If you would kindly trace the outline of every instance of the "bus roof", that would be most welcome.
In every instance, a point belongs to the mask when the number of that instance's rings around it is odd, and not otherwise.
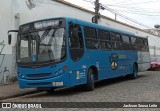
[[[105,26],[93,23],[88,22],[74,18],[65,17],[66,19],[75,21],[76,20],[78,24],[80,24],[84,26],[86,26],[93,27],[98,29],[102,29],[115,32],[119,33],[124,34],[135,36],[134,33],[129,32],[116,29]]]
[[[69,20],[77,22],[77,23],[82,25],[85,26],[93,27],[98,29],[102,29],[115,32],[123,34],[135,36],[135,34],[130,32],[120,30],[116,29],[101,25],[89,22],[81,20],[75,18],[65,17],[54,17],[56,18],[51,18],[38,20],[26,23],[21,25],[22,26],[27,24],[36,22],[44,20],[59,19],[64,18],[69,21]]]

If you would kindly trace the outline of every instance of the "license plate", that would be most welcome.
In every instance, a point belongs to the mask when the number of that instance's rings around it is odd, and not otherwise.
[[[52,82],[52,85],[55,86],[63,86],[63,82]]]

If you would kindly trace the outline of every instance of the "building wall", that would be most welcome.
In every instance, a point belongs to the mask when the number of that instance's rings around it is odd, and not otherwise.
[[[0,9],[0,25],[1,23],[0,30],[0,84],[6,84],[10,82],[10,81],[14,81],[15,79],[15,75],[13,75],[12,70],[13,66],[12,68],[12,62],[13,64],[12,59],[13,61],[12,56],[12,45],[8,45],[8,40],[7,33],[9,29],[15,28],[14,25],[15,24],[14,17],[14,11],[12,9],[13,7],[12,2],[13,4],[12,0],[1,0]]]
[[[17,72],[16,71],[16,66],[15,62],[16,58],[15,54],[16,54],[15,46],[16,40],[16,35],[17,34],[13,33],[12,44],[8,45],[7,35],[7,31],[11,29],[18,29],[18,26],[25,23],[37,20],[42,19],[57,17],[63,17],[68,16],[66,17],[71,17],[91,22],[91,18],[93,17],[93,13],[91,12],[69,4],[64,3],[56,2],[52,0],[1,0],[0,9],[0,19],[1,23],[0,30],[0,78],[0,84],[3,84],[8,83],[15,80]],[[160,45],[159,46],[160,40],[160,38],[153,35],[145,32],[141,30],[125,24],[122,24],[106,17],[102,16],[100,20],[99,19],[99,24],[101,24],[110,27],[127,31],[139,36],[146,37],[148,36],[149,40],[150,50],[151,56],[160,56],[160,50],[157,50]]]
[[[42,19],[56,17],[65,17],[63,16],[71,17],[91,22],[91,18],[93,17],[93,13],[91,12],[82,10],[65,4],[66,3],[61,3],[49,0],[37,0],[33,2],[33,7],[31,8],[28,7],[24,1],[25,0],[18,0],[21,1],[20,6],[21,11],[20,14],[21,19],[21,24],[37,20]],[[160,56],[160,49],[159,41],[160,43],[160,38],[152,34],[146,33],[146,32],[134,27],[126,25],[127,24],[122,24],[106,17],[102,16],[100,20],[99,19],[99,24],[114,28],[130,32],[136,35],[144,37],[148,37],[149,41],[150,49],[151,56]]]

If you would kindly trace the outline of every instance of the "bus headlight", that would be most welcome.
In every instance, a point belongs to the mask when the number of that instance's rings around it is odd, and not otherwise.
[[[59,70],[55,72],[55,76],[61,75],[61,74],[65,73],[65,72],[68,68],[68,66],[65,66],[59,69]]]
[[[24,78],[24,75],[20,73],[19,72],[19,77],[22,78]]]
[[[63,69],[61,69],[63,68],[59,69],[59,73],[63,73]]]
[[[55,73],[55,76],[58,76],[59,74],[57,70]]]
[[[59,70],[55,72],[55,76],[56,76],[60,75],[64,73],[64,70],[62,68],[60,69]]]

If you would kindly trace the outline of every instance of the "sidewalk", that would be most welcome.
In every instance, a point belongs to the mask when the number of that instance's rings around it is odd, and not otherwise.
[[[0,88],[0,100],[11,98],[20,96],[24,95],[38,92],[36,89],[32,88],[20,89],[18,85],[18,83],[14,83],[6,85],[1,85]]]

